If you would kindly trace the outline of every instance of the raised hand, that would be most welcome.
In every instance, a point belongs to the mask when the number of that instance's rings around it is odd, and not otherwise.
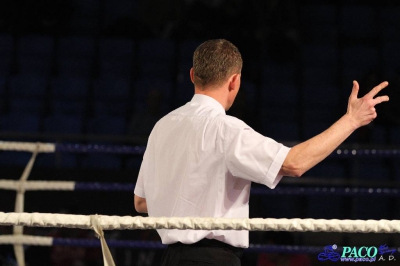
[[[368,93],[364,97],[360,98],[357,97],[359,90],[359,85],[357,81],[353,81],[353,87],[352,92],[349,98],[347,111],[347,115],[351,117],[354,124],[357,128],[368,124],[372,121],[377,117],[375,106],[383,102],[389,101],[389,97],[387,95],[381,96],[374,98],[381,90],[388,86],[388,81],[383,82],[375,87]]]

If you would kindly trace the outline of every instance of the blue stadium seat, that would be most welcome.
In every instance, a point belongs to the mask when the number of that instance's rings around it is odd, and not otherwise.
[[[94,95],[94,99],[98,100],[119,101],[125,99],[129,96],[131,88],[130,79],[121,77],[105,77],[98,79],[94,80],[93,85],[94,89],[93,90]]]
[[[162,39],[153,39],[149,40],[142,40],[138,45],[138,53],[140,65],[140,77],[147,78],[151,77],[152,78],[156,77],[173,79],[176,75],[175,70],[176,59],[175,52],[175,44],[172,40]]]
[[[355,204],[356,207],[354,209],[355,219],[370,220],[368,219],[376,220],[387,219],[393,211],[390,207],[390,199],[386,197],[374,196],[361,196],[356,199]]]
[[[13,40],[14,42],[12,35],[4,34],[0,34],[0,75],[6,75],[10,73],[12,60],[13,60]]]
[[[296,69],[295,65],[290,64],[286,65],[281,65],[278,64],[274,65],[269,65],[264,68],[263,73],[263,80],[261,88],[261,93],[263,102],[267,105],[273,106],[296,105],[299,99],[298,90],[295,83],[296,79]]]
[[[387,143],[386,138],[387,140],[387,135],[386,128],[382,126],[375,124],[374,123],[372,127],[371,125],[371,143],[374,144],[385,144]]]
[[[177,81],[176,88],[177,89],[176,94],[177,106],[183,105],[184,104],[191,100],[194,94],[194,85],[191,80],[190,77],[190,69],[193,65],[192,62],[182,62],[179,66]]]
[[[128,169],[132,169],[139,170],[142,162],[142,157],[132,157],[134,158],[129,158],[126,163],[126,168]]]
[[[328,119],[322,120],[317,120],[317,114],[319,113],[313,113],[313,115],[307,114],[301,119],[305,120],[303,123],[303,134],[304,140],[306,140],[313,137],[322,132],[331,126],[332,122]],[[318,111],[316,112],[318,112],[322,109],[318,109]]]
[[[248,109],[250,113],[254,111],[256,107],[257,101],[258,89],[255,83],[252,82],[242,77],[240,91],[240,93],[244,94],[246,100],[247,106],[248,104]]]
[[[359,180],[361,180],[383,182],[390,180],[391,178],[389,166],[382,160],[376,159],[366,159],[362,161],[361,161],[359,165]]]
[[[44,97],[46,93],[46,91],[48,84],[48,80],[47,76],[31,74],[21,74],[10,77],[9,89],[10,96],[14,98],[25,98],[40,99]]]
[[[186,80],[178,82],[177,85],[177,94],[176,94],[177,106],[181,106],[181,105],[185,104],[191,100],[194,94],[194,87],[193,83],[189,80],[186,79]]]
[[[400,159],[398,158],[394,158],[396,159],[392,159],[394,163],[393,162],[394,168],[394,179],[397,183],[398,182],[400,181]]]
[[[32,155],[31,153],[23,152],[7,151],[3,151],[1,152],[0,153],[0,165],[3,166],[14,166],[25,167],[29,161]]]
[[[89,83],[88,79],[82,77],[61,76],[53,78],[51,82],[52,99],[71,100],[85,100],[88,94]]]
[[[17,45],[17,61],[20,73],[33,73],[43,75],[49,75],[53,66],[54,46],[54,38],[48,36],[32,35],[27,35],[19,38]]]
[[[119,39],[100,39],[99,44],[100,76],[117,76],[129,78],[135,75],[134,70],[134,43],[132,39]]]
[[[321,67],[317,68],[312,68],[305,68],[302,73],[303,79],[303,96],[302,100],[305,106],[333,108],[337,106],[339,100],[338,77],[337,69],[327,67],[326,69]]]
[[[77,115],[84,116],[86,115],[87,109],[88,109],[86,100],[77,99],[75,100],[71,100],[53,99],[51,103],[51,110],[53,114]]]
[[[262,208],[264,212],[262,217],[277,218],[298,218],[300,214],[299,201],[297,196],[279,196],[273,195],[275,196],[263,196],[261,200],[264,206],[268,206],[268,208]]]
[[[44,132],[48,133],[65,134],[82,134],[83,130],[83,120],[81,116],[74,115],[54,114],[52,115],[46,116],[43,120],[43,126]]]
[[[18,46],[18,52],[20,55],[35,56],[51,56],[54,51],[54,44],[55,42],[53,37],[43,35],[29,34],[31,35],[26,35],[19,37],[17,44]]]
[[[390,131],[390,141],[392,145],[400,145],[400,126],[394,126],[396,127],[392,127]]]
[[[95,50],[95,41],[93,37],[83,36],[67,36],[60,38],[58,47],[57,52],[57,69],[59,75],[78,76],[90,77],[93,73],[93,69]]]
[[[0,76],[0,97],[2,97],[5,95],[6,87],[5,89],[6,84],[6,80],[7,80],[5,76],[1,75]]]
[[[139,44],[138,51],[139,49],[139,56],[141,60],[146,61],[148,60],[153,61],[161,61],[173,59],[175,55],[175,44],[172,40],[164,39],[150,39],[146,40],[142,40]]]
[[[264,121],[263,122],[263,134],[268,137],[280,142],[291,141],[298,141],[300,138],[299,131],[299,127],[298,123],[289,121],[282,121],[266,120]]]
[[[121,161],[120,157],[118,155],[106,154],[87,154],[82,158],[81,162],[81,166],[84,168],[104,169],[111,170],[116,170],[121,169],[122,164]]]
[[[9,113],[3,116],[3,125],[1,126],[1,130],[10,132],[29,133],[35,133],[39,132],[40,120],[40,116],[36,114],[30,113],[23,113],[17,112],[19,113]]]
[[[331,196],[320,195],[316,196],[307,196],[306,211],[306,218],[319,219],[347,219],[350,217],[345,217],[346,212],[343,209],[344,206],[347,207],[348,201],[346,198],[335,195]]]
[[[131,88],[130,79],[126,78],[118,77],[120,78],[114,77],[109,76],[94,80],[93,85],[95,115],[119,115],[123,116],[127,113],[129,97],[131,92]]]
[[[32,98],[34,99],[18,98],[13,98],[9,100],[9,111],[12,112],[18,112],[31,113],[40,114],[44,112],[45,110],[45,103],[44,99],[38,99]]]
[[[68,114],[72,114],[84,116],[87,109],[87,105],[88,89],[89,85],[88,80],[82,77],[72,76],[59,76],[61,77],[54,78],[51,82],[51,90],[52,94],[51,103],[51,109],[53,113]]]
[[[106,115],[102,116],[99,116],[92,118],[88,121],[88,134],[110,135],[124,135],[126,132],[126,122],[124,117],[116,116],[111,116]]]
[[[173,85],[169,79],[164,79],[160,78],[158,79],[144,78],[140,78],[135,83],[135,109],[140,112],[146,111],[147,107],[147,101],[149,93],[154,90],[160,92],[162,97],[161,104],[161,108],[162,112],[166,112],[170,111],[170,104]]]
[[[5,91],[6,78],[4,76],[0,75],[0,114],[2,114],[4,112],[6,104],[6,89]]]
[[[48,167],[55,168],[76,168],[78,167],[77,156],[78,155],[66,153],[52,153],[48,154],[44,153],[42,153],[38,155],[36,159],[35,166],[50,168]]]
[[[305,126],[314,124],[322,123],[321,127],[322,126],[326,126],[329,125],[333,123],[341,117],[346,111],[346,109],[340,110],[339,111],[337,107],[328,107],[324,108],[320,106],[306,106],[303,110],[301,119]],[[323,129],[323,130],[327,128],[327,127]]]
[[[273,83],[275,82],[264,83],[261,88],[262,92],[262,100],[265,106],[277,106],[282,107],[286,105],[297,105],[299,101],[299,91],[294,81],[288,80],[283,80],[285,81]]]
[[[129,106],[129,102],[127,98],[126,98],[116,102],[114,102],[102,100],[95,100],[94,103],[94,114],[97,116],[107,115],[114,116],[119,116],[124,117],[126,116],[129,109],[128,106]]]
[[[30,75],[20,74],[10,78],[9,87],[10,99],[9,97],[10,109],[11,112],[30,112],[38,114],[44,111],[45,107],[45,97],[48,84],[47,76]]]
[[[335,161],[328,159],[327,159],[312,168],[304,174],[304,176],[309,177],[314,177],[321,178],[321,180],[327,178],[333,178],[344,179],[346,176],[346,172],[345,165],[340,161]]]

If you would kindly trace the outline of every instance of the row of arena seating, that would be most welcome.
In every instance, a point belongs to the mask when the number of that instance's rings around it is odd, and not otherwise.
[[[180,42],[167,39],[156,39],[136,41],[125,38],[109,38],[105,37],[100,39],[92,36],[65,36],[58,38],[50,36],[36,35],[27,35],[15,37],[9,34],[0,34],[0,75],[6,75],[12,71],[16,73],[50,75],[56,74],[61,75],[90,77],[95,76],[120,76],[124,77],[141,76],[147,77],[160,76],[169,78],[174,77],[190,65],[193,51],[202,40],[185,40]],[[398,69],[400,55],[397,48],[400,42],[394,38],[397,34],[393,33],[393,38],[378,45],[369,42],[338,45],[338,42],[324,43],[308,43],[304,41],[300,46],[301,63],[305,73],[309,70],[322,67],[332,73],[339,70],[343,73],[354,74],[356,68],[358,73],[378,67],[382,67],[383,71],[389,74]],[[260,48],[268,50],[268,44]],[[264,62],[269,59],[266,55]]]

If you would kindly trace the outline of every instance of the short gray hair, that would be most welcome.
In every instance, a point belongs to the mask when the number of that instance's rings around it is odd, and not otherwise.
[[[217,39],[213,40],[209,40],[203,43],[195,50],[193,58],[194,80],[194,84],[201,87],[209,85],[213,86],[218,85],[225,81],[231,74],[238,74],[241,72],[243,61],[240,53],[237,47],[230,42],[224,39]]]

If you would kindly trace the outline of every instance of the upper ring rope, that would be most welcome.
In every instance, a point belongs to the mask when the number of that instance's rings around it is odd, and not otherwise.
[[[342,220],[334,219],[330,220],[322,219],[279,219],[265,218],[239,219],[196,217],[174,217],[168,218],[164,217],[118,216],[114,216],[98,215],[98,224],[104,230],[145,229],[181,229],[204,230],[239,230],[260,231],[323,232],[373,233],[400,233],[400,220]],[[0,212],[0,225],[14,225],[36,227],[61,227],[87,229],[94,229],[91,220],[91,216],[82,215],[60,214],[30,213],[8,213]]]

